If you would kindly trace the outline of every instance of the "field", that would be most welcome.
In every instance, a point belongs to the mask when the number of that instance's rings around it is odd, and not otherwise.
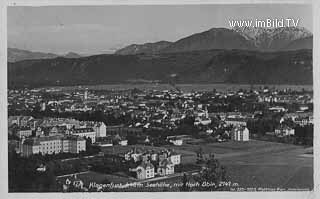
[[[161,147],[145,146],[141,145],[104,147],[102,151],[107,154],[122,154],[134,148],[159,151],[163,149],[172,149],[181,155],[183,165],[195,165],[197,157],[196,153],[201,148],[205,157],[212,152],[222,165],[226,167],[228,179],[233,183],[237,184],[242,188],[278,188],[286,190],[289,189],[298,189],[309,190],[313,189],[313,159],[312,148],[305,148],[301,146],[263,141],[252,140],[248,142],[241,142],[205,143],[199,145],[189,144],[185,144],[181,146],[176,146],[170,145]],[[108,181],[113,183],[142,182],[135,179],[122,174],[115,173],[111,175],[89,171],[76,175],[84,181],[86,185],[91,182],[104,183]],[[167,183],[172,184],[181,182],[181,174],[178,173],[173,176],[165,178],[148,180],[143,182],[144,184],[149,183]],[[163,188],[151,188],[141,187],[138,189],[132,187],[130,188],[114,190],[116,191],[179,191],[179,187]],[[65,180],[66,177],[61,177],[60,180]],[[192,170],[189,175],[196,171]]]
[[[161,147],[141,146],[137,145],[136,147],[158,150],[165,148],[171,148],[182,155],[182,164],[196,163],[196,152],[201,147],[204,154],[214,153],[216,158],[227,168],[227,173],[231,181],[239,184],[240,187],[249,188],[249,187],[262,188],[288,188],[313,189],[313,155],[309,152],[313,149],[287,144],[286,144],[253,140],[251,141],[242,143],[238,142],[211,143],[207,144],[195,145],[186,144],[181,146],[169,146]],[[114,151],[121,153],[131,150],[132,146],[121,147],[115,147]],[[103,149],[104,152],[111,152],[113,151],[112,147]]]

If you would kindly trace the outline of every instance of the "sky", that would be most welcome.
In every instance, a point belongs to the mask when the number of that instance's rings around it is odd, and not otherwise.
[[[124,5],[86,6],[64,6],[20,7],[16,6],[12,7],[8,7],[7,27],[8,35],[8,47],[12,47],[27,50],[63,54],[69,52],[74,52],[82,54],[87,54],[112,53],[116,50],[131,44],[139,44],[164,40],[171,41],[176,41],[192,34],[202,32],[215,27],[222,27],[229,28],[229,20],[254,19],[275,19],[288,18],[299,19],[299,26],[303,26],[312,32],[312,9],[311,5],[278,4],[243,4],[241,5],[141,5],[122,6]]]

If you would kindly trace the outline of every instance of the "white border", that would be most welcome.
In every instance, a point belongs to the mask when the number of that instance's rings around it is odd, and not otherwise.
[[[1,117],[0,124],[1,130],[0,173],[0,189],[1,193],[0,198],[89,198],[169,198],[182,197],[186,199],[190,199],[199,197],[208,198],[255,198],[288,198],[292,199],[299,198],[308,198],[306,199],[320,198],[319,166],[319,151],[320,141],[319,137],[320,127],[318,122],[320,121],[320,108],[319,104],[320,94],[320,78],[316,77],[320,74],[319,64],[320,66],[319,57],[320,53],[319,48],[320,40],[319,36],[320,30],[320,1],[315,0],[311,1],[305,0],[282,0],[278,1],[274,0],[226,0],[176,0],[172,1],[168,0],[117,0],[50,0],[0,0],[0,55],[0,69],[1,73],[0,96],[0,111]],[[205,4],[254,4],[252,3],[293,4],[312,4],[313,10],[313,71],[314,103],[314,119],[315,123],[314,132],[314,191],[308,192],[189,192],[185,193],[181,192],[173,193],[174,192],[154,193],[150,192],[130,193],[40,193],[8,193],[8,185],[7,128],[7,39],[7,6],[39,6],[62,5],[175,5],[180,4],[184,5]]]

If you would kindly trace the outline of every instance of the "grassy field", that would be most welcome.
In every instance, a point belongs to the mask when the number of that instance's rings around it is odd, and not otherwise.
[[[162,147],[142,146],[143,145],[129,146],[122,146],[106,147],[102,149],[106,153],[122,154],[135,147],[148,150],[153,150],[158,151],[167,148],[173,149],[182,155],[182,164],[194,164],[196,160],[196,153],[201,146],[204,154],[214,153],[216,158],[226,167],[229,180],[234,183],[238,183],[240,187],[248,188],[252,187],[259,188],[289,188],[312,189],[313,185],[313,156],[310,152],[314,149],[294,145],[253,140],[248,142],[235,142],[213,143],[197,145],[186,144],[181,146],[176,146],[170,145]],[[125,177],[109,175],[108,179],[115,183],[128,181]],[[172,183],[181,181],[180,176],[175,178],[163,180],[158,182],[163,182]],[[148,191],[148,189],[143,189],[143,191]],[[100,175],[106,177],[108,175]],[[176,191],[177,189],[171,190]]]

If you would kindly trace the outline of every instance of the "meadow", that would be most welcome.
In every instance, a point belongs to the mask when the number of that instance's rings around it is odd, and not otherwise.
[[[181,154],[182,162],[184,164],[194,164],[197,158],[196,153],[201,148],[205,157],[208,157],[208,154],[213,153],[218,160],[226,167],[228,177],[233,183],[238,183],[240,187],[249,188],[279,188],[283,189],[294,188],[306,189],[310,190],[313,189],[313,155],[308,154],[308,156],[304,155],[313,150],[310,148],[304,148],[303,146],[254,140],[250,140],[249,142],[236,142],[210,143],[198,145],[185,144],[181,146],[176,146],[170,145],[162,147],[157,147],[137,145],[134,147],[141,148],[159,150],[166,148],[174,149],[174,151]],[[124,153],[131,149],[134,146],[115,146],[114,151],[111,147],[102,149],[105,153],[116,151],[119,153]]]

